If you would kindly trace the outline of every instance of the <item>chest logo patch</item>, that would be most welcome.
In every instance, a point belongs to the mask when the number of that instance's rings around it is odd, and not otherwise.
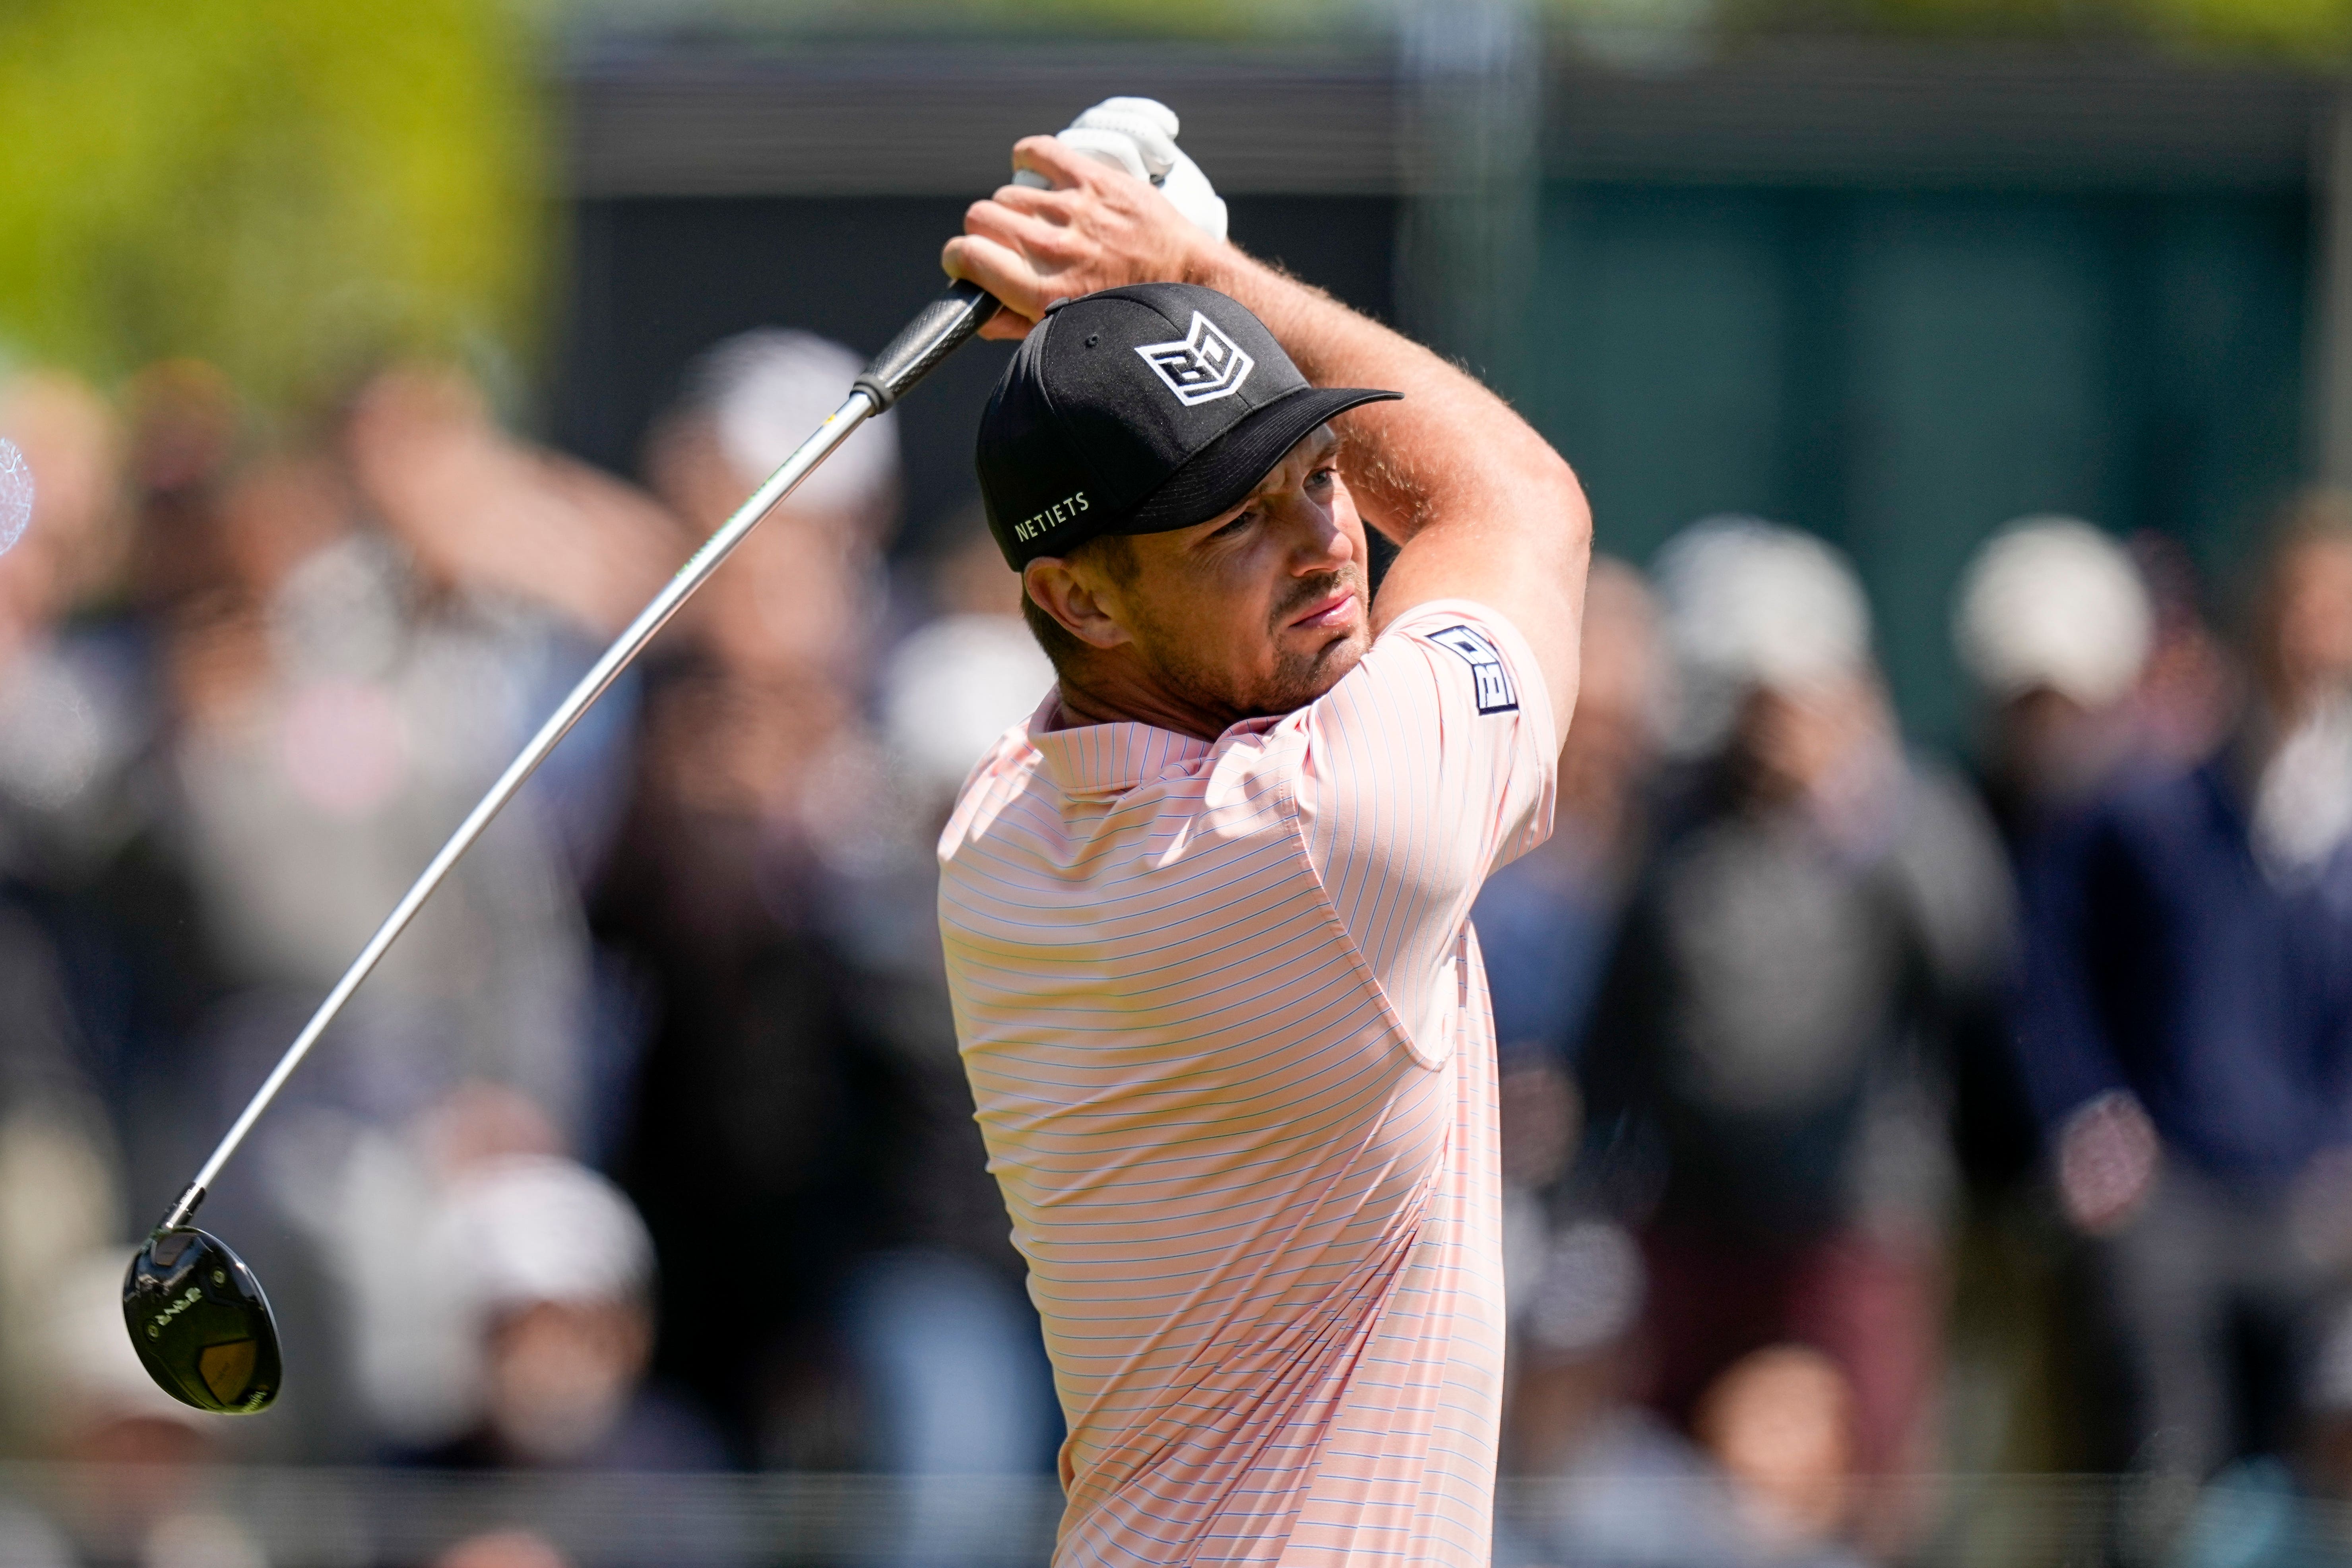
[[[1429,634],[1430,639],[1457,654],[1471,666],[1478,711],[1482,714],[1516,711],[1519,705],[1506,667],[1496,648],[1484,634],[1466,625],[1457,625]]]

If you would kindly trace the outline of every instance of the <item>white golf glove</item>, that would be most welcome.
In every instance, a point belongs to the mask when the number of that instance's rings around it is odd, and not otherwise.
[[[1175,145],[1180,123],[1175,112],[1150,98],[1110,98],[1085,111],[1056,137],[1066,145],[1150,183],[1190,221],[1214,238],[1224,239],[1227,230],[1226,205],[1196,163]],[[1015,173],[1013,184],[1042,188],[1050,183],[1044,177],[1024,169]]]

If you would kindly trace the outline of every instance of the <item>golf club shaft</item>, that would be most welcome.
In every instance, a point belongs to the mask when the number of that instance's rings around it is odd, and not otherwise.
[[[184,1222],[202,1201],[210,1184],[308,1052],[466,851],[577,721],[763,517],[869,416],[887,407],[978,330],[995,310],[995,301],[973,285],[959,283],[925,309],[861,374],[843,405],[705,542],[587,672],[445,844],[338,981],[157,1228],[169,1229]]]

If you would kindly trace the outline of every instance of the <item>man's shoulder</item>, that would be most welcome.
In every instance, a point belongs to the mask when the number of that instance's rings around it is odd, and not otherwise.
[[[977,831],[984,832],[1003,807],[1024,793],[1042,759],[1029,741],[1027,723],[1008,730],[977,760],[961,784],[936,844],[936,853],[943,866],[951,866]]]
[[[1453,598],[1423,602],[1409,608],[1385,627],[1374,649],[1419,650],[1444,700],[1462,704],[1482,718],[1512,716],[1523,723],[1534,723],[1548,739],[1553,724],[1540,669],[1529,643],[1507,615],[1475,600]]]

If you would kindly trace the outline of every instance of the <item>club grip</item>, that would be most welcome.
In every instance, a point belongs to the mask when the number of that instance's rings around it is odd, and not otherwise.
[[[852,384],[874,397],[877,412],[888,408],[955,350],[972,338],[999,308],[999,302],[974,283],[959,279],[918,314],[886,348],[878,353]]]

